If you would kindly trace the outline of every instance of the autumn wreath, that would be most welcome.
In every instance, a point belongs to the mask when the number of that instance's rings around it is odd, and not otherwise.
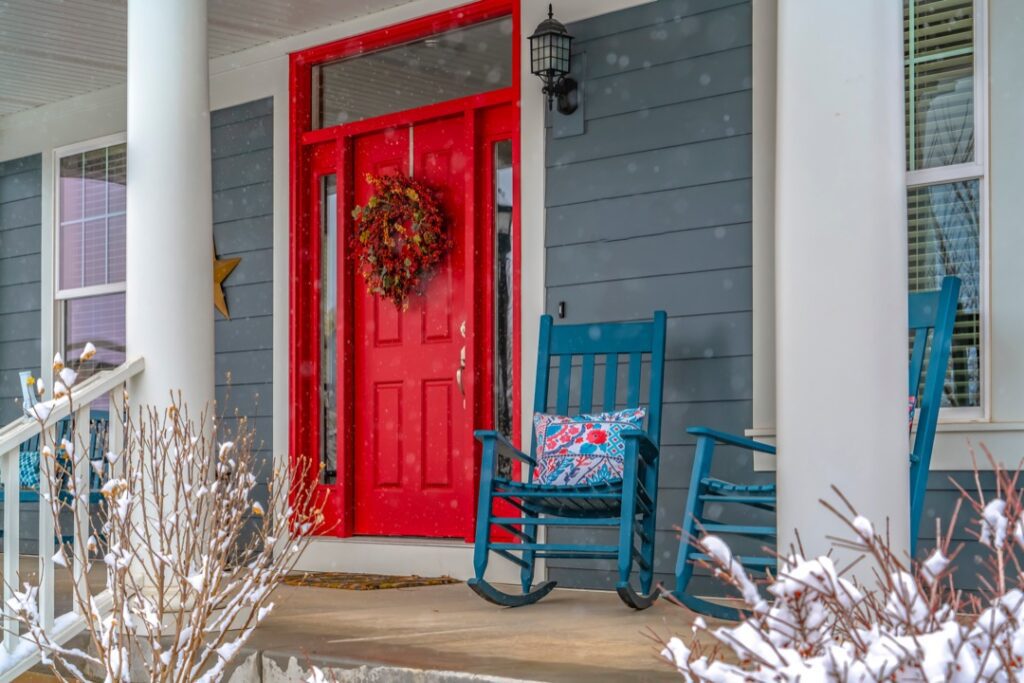
[[[403,310],[408,307],[408,296],[424,284],[434,268],[452,247],[452,242],[446,233],[441,206],[435,193],[423,184],[403,175],[375,176],[367,173],[366,180],[374,189],[365,206],[358,206],[351,212],[356,224],[350,246],[351,254],[367,284],[368,292],[390,299]]]

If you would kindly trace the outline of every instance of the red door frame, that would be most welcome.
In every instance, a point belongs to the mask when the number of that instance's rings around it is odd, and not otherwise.
[[[499,104],[514,104],[513,157],[513,426],[520,423],[520,224],[519,174],[521,149],[518,110],[520,86],[520,3],[514,0],[481,0],[290,55],[290,189],[289,447],[292,470],[312,481],[319,481],[320,439],[320,305],[318,288],[309,285],[320,279],[319,203],[311,200],[317,195],[318,175],[332,172],[324,169],[323,150],[335,157],[338,182],[339,249],[343,249],[349,224],[352,190],[343,180],[351,164],[353,135],[440,117],[448,113],[475,111]],[[311,131],[312,66],[385,48],[503,16],[512,16],[512,87],[347,124]],[[339,352],[338,375],[338,424],[337,479],[333,485],[317,484],[317,500],[325,500],[327,518],[338,522],[322,532],[343,537],[353,535],[354,501],[352,440],[354,407],[352,364]],[[347,258],[339,254],[339,327],[336,337],[339,350],[352,335],[351,306],[347,304],[352,274]],[[482,428],[493,421],[493,404],[490,392],[477,389],[475,419]],[[476,302],[478,321],[491,321],[492,276],[486,276],[484,300]],[[492,352],[491,324],[485,324],[470,358]],[[480,183],[472,183],[476,186],[466,205],[479,207]],[[474,457],[474,487],[479,478],[479,448]],[[493,383],[478,374],[475,387],[490,387]],[[465,539],[472,542],[474,529],[470,525],[465,531]],[[518,444],[519,436],[516,429],[511,438]]]

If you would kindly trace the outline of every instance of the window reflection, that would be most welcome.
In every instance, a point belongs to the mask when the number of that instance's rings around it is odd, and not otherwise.
[[[454,30],[402,45],[313,67],[313,128],[324,128],[507,87],[512,84],[512,22],[510,16]]]
[[[943,401],[944,406],[973,407],[981,405],[980,319],[979,182],[975,179],[911,188],[908,193],[909,288],[911,292],[938,290],[945,275],[959,276],[961,284],[953,342]]]
[[[321,178],[320,222],[321,226],[321,281],[320,285],[321,305],[321,357],[320,370],[321,392],[321,455],[323,466],[320,480],[326,484],[335,483],[337,475],[336,367],[337,355],[336,345],[338,244],[337,205],[337,187],[336,176],[332,174]]]
[[[507,436],[511,436],[513,428],[513,287],[512,219],[513,201],[512,144],[509,139],[494,143],[492,160],[494,171],[493,204],[494,245],[495,262],[494,266],[495,298],[495,393],[494,397],[496,430]],[[511,462],[504,458],[500,464],[501,474],[507,476],[511,474]]]

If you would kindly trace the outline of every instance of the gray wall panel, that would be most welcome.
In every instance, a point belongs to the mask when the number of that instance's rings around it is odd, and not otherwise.
[[[624,223],[630,225],[631,236],[651,235],[671,231],[705,228],[751,221],[751,183],[749,178],[690,188],[682,188],[622,197],[604,198],[584,203],[549,207],[547,213],[546,244],[552,246],[621,238]]]
[[[273,436],[272,406],[273,292],[272,145],[272,100],[267,98],[212,113],[214,239],[220,258],[241,257],[241,261],[223,285],[230,316],[227,320],[215,311],[215,347],[216,391],[222,428],[229,434],[238,429],[239,418],[246,417],[248,428],[253,429],[259,465],[257,475],[260,482],[266,482],[271,467]]]
[[[746,90],[751,88],[750,64],[752,52],[748,46],[701,57],[655,66],[648,69],[588,80],[584,84],[587,118],[598,118]],[[588,64],[596,59],[588,59]]]
[[[601,15],[573,24],[573,30],[581,32],[593,40],[609,35],[619,34],[638,28],[646,27],[653,31],[663,24],[686,22],[693,26],[703,13],[735,5],[744,5],[750,0],[660,0],[659,2],[647,3],[632,10]]]
[[[579,321],[597,321],[603,318],[610,320],[632,320],[650,317],[651,311],[661,309],[668,311],[670,315],[700,315],[751,310],[751,275],[749,267],[714,271],[687,273],[555,287],[549,287],[547,293],[548,310],[555,311],[559,301],[566,301],[568,316]],[[680,292],[699,292],[701,296],[681,296]]]
[[[588,77],[592,79],[649,68],[746,46],[751,45],[751,7],[744,3],[687,16],[685,20],[627,29],[606,36],[589,39],[586,45],[587,53],[605,57],[595,59],[593,65],[588,65]]]
[[[37,370],[40,357],[40,274],[42,183],[40,154],[0,163],[0,324],[3,328],[0,332],[0,424],[5,424],[21,415],[18,372],[22,370]]]
[[[15,285],[40,279],[41,256],[37,253],[0,259],[0,286]]]
[[[693,438],[684,431],[688,425],[703,424],[741,432],[751,420],[751,288],[750,177],[751,172],[750,11],[748,2],[673,2],[665,0],[571,25],[579,50],[586,53],[584,134],[547,139],[547,311],[554,314],[564,301],[567,323],[648,319],[654,309],[665,309],[669,315],[656,566],[657,578],[670,584],[678,540],[674,528],[680,524],[693,456]],[[548,560],[550,576],[569,586],[613,588],[613,563]],[[553,529],[551,540],[614,542],[614,531]],[[722,458],[719,475],[750,477],[751,454],[736,452]],[[597,367],[598,383],[605,369]]]
[[[691,143],[752,132],[751,97],[750,90],[729,94],[593,120],[587,123],[586,135],[591,140],[585,148],[575,144],[572,137],[551,139],[548,143],[546,165],[552,166]],[[629,131],[629,135],[623,135],[623,131]]]
[[[268,182],[226,190],[214,193],[213,200],[213,216],[215,224],[226,221],[272,215],[272,184]]]
[[[751,266],[751,229],[748,223],[624,239],[571,245],[547,250],[546,279],[549,286],[574,285],[607,280],[611,272],[620,279],[745,267]]]
[[[220,221],[217,226],[218,234],[218,247],[233,252],[240,252],[254,250],[272,249],[273,244],[272,225],[272,217],[269,213],[246,218]]]
[[[571,164],[565,164],[549,168],[547,173],[546,196],[550,206],[570,204],[655,191],[702,185],[749,177],[751,173],[751,142],[748,134],[733,137]]]

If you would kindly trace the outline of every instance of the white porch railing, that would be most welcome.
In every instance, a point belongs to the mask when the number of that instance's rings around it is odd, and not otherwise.
[[[20,634],[18,622],[8,607],[8,602],[27,577],[19,579],[20,561],[20,495],[19,447],[24,441],[41,434],[41,426],[35,418],[22,417],[0,428],[0,463],[4,480],[3,577],[3,642],[0,651],[0,681],[11,681],[41,661],[35,643]],[[37,579],[40,623],[55,643],[64,644],[84,629],[85,621],[74,606],[71,611],[55,617],[55,585],[53,554],[49,545],[54,537],[54,521],[48,504],[40,495],[38,525],[39,552]],[[89,414],[94,402],[106,396],[110,401],[111,426],[107,431],[110,451],[120,450],[121,431],[116,426],[114,406],[123,406],[123,385],[144,370],[144,359],[136,358],[116,368],[100,372],[75,385],[73,395],[77,420],[74,444],[88,443]],[[87,508],[89,504],[89,458],[76,458],[73,476],[76,484],[75,506],[79,506],[73,525],[73,580],[77,585],[85,583],[88,561],[87,541],[89,534]],[[65,398],[55,402],[44,424],[50,429],[70,412],[69,401]],[[50,464],[40,457],[40,494],[46,493]],[[99,610],[109,609],[110,595],[106,592],[97,597]]]

